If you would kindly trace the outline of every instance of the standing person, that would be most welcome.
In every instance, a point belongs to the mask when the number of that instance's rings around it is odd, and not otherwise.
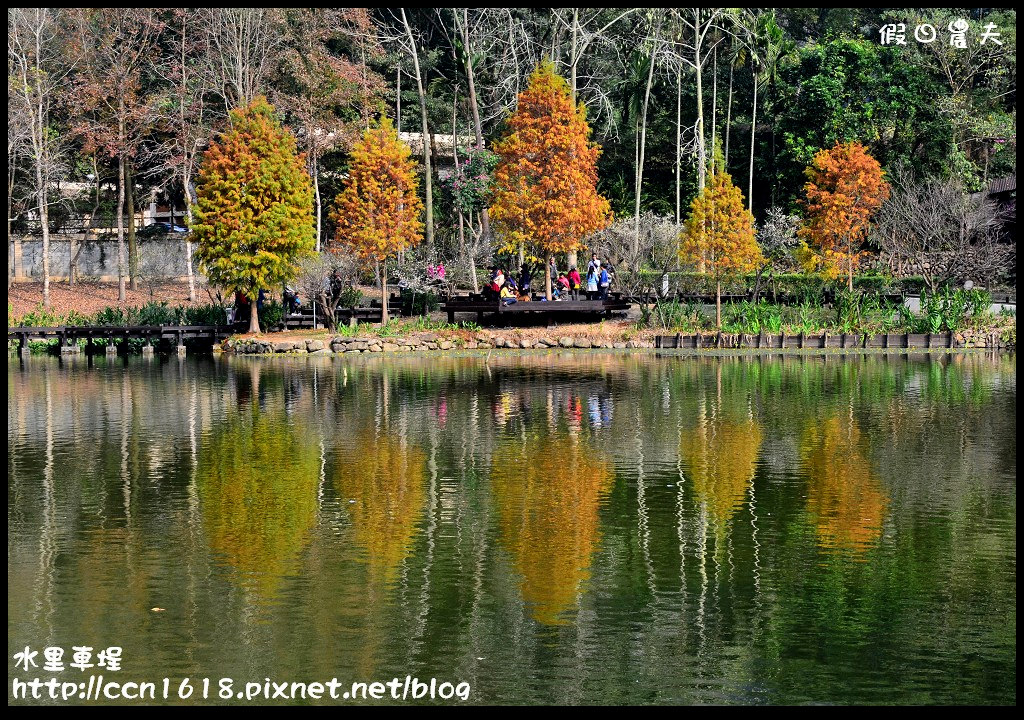
[[[573,301],[579,301],[579,292],[582,283],[580,275],[576,267],[574,265],[570,270],[568,278]]]
[[[552,286],[557,282],[558,274],[557,266],[556,265],[554,255],[552,255],[550,261],[549,269]]]
[[[595,269],[595,273],[600,264],[597,256],[594,252],[591,259],[588,264],[588,274],[591,269]]]
[[[602,301],[607,299],[610,282],[610,277],[607,270],[599,265],[598,283],[599,297]]]
[[[592,265],[588,265],[586,281],[586,292],[587,300],[594,300],[598,291],[598,276],[595,267]]]

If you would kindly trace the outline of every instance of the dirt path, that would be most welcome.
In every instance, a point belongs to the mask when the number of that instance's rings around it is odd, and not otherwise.
[[[73,287],[64,282],[55,282],[50,284],[51,302],[51,312],[63,314],[71,310],[84,314],[93,314],[107,307],[119,306],[126,307],[142,306],[151,301],[165,301],[172,306],[189,305],[187,283],[144,284],[136,291],[127,290],[127,300],[123,303],[118,303],[118,289],[116,283],[100,283],[79,281]],[[9,312],[17,318],[35,309],[41,304],[43,294],[42,283],[14,283],[8,293]],[[196,286],[197,300],[195,304],[206,304],[212,302],[204,286]]]

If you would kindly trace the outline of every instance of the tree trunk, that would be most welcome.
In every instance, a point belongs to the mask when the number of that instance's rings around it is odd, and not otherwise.
[[[465,237],[465,219],[462,210],[458,210],[459,230],[459,245],[464,254],[467,267],[472,285],[473,291],[475,293],[479,292],[479,288],[472,256],[466,244]]]
[[[579,8],[573,8],[572,19],[570,57],[570,79],[571,101],[574,109],[576,107],[577,99],[578,73],[577,70],[579,55],[578,49],[579,13]],[[576,267],[578,260],[577,250],[572,250],[567,253],[567,264],[569,268]]]
[[[13,213],[13,190],[15,185],[15,181],[17,168],[17,154],[13,156],[9,156],[8,173],[9,190],[8,191],[8,242],[10,243],[12,235]],[[8,289],[10,290],[13,284],[14,272],[14,254],[9,243],[8,264],[9,271],[8,280]]]
[[[731,126],[731,112],[733,93],[733,78],[734,68],[732,63],[730,62],[729,88],[727,106],[727,115],[725,131],[724,158],[726,172],[728,172],[729,152],[729,142]]]
[[[552,301],[552,280],[550,271],[552,254],[551,252],[546,252],[545,259],[545,296],[548,302]]]
[[[389,317],[388,298],[386,261],[382,261],[380,264],[381,303],[382,310],[381,319],[381,325],[384,326],[389,322]]]
[[[250,315],[250,320],[249,333],[257,335],[262,333],[261,332],[259,323],[257,301],[258,301],[259,291],[257,290],[254,295],[249,295],[250,306],[251,310]]]
[[[682,86],[681,81],[682,71],[681,67],[677,73],[677,103],[676,126],[676,151],[675,174],[675,220],[677,228],[677,233],[681,222],[681,181],[682,147],[682,127],[681,123],[682,97]]]
[[[848,243],[848,290],[852,292],[853,288],[853,268],[854,260],[852,250],[852,241]]]
[[[192,210],[192,201],[190,187],[190,175],[186,162],[183,166],[183,174],[182,178],[184,190],[186,210],[185,209],[186,221],[185,248],[186,271],[188,280],[189,292],[189,301],[194,302],[196,298],[195,289],[195,282],[193,266],[192,253],[191,228],[193,219]]]
[[[702,67],[700,55],[700,43],[695,38],[694,59],[694,64],[696,79],[697,132],[698,160],[698,191],[703,191],[706,184],[707,155],[705,138],[702,85]]]
[[[480,118],[478,100],[475,85],[475,78],[472,63],[472,56],[470,40],[468,30],[468,9],[463,7],[463,21],[461,30],[467,59],[466,66],[470,104],[473,117],[475,137],[478,149],[483,149],[482,125]],[[490,242],[489,210],[485,206],[481,211],[481,225],[484,242]]]
[[[710,164],[711,174],[714,175],[717,171],[715,164],[715,146],[717,138],[717,47],[713,53],[713,82],[712,105],[711,142]]]
[[[134,178],[130,163],[126,162],[125,167],[126,186],[125,184],[126,209],[128,216],[128,226],[127,230],[128,238],[130,287],[133,291],[138,290],[138,249],[135,228]]]
[[[42,236],[43,294],[43,304],[45,308],[49,308],[51,304],[50,295],[49,247],[48,208],[47,185],[43,177],[42,166],[42,161],[37,158],[36,169],[38,201]]]
[[[649,64],[649,69],[642,108],[636,176],[634,212],[634,236],[632,248],[633,257],[637,256],[640,240],[639,236],[640,230],[640,211],[646,138],[647,115],[652,85],[657,48],[657,39],[652,46]]]
[[[402,19],[407,35],[415,73],[420,107],[423,150],[423,158],[425,169],[425,240],[429,249],[434,249],[433,205],[432,200],[432,173],[430,151],[428,144],[429,135],[426,98],[418,60],[418,53],[412,31],[406,17],[404,8],[400,8]]]
[[[721,318],[721,283],[719,279],[716,283],[716,327],[720,333],[722,327]]]
[[[573,8],[572,18],[570,68],[570,78],[571,100],[574,108],[577,100],[577,73],[578,51],[578,15],[579,11],[578,8]]]
[[[756,71],[753,74],[753,99],[751,129],[750,161],[749,174],[748,197],[748,209],[752,214],[753,194],[754,162],[756,126],[757,100],[757,76]]]
[[[124,303],[126,299],[125,274],[126,270],[126,254],[124,234],[124,217],[123,213],[125,201],[125,162],[122,154],[118,158],[118,181],[119,185],[118,192],[117,217],[118,257],[118,298],[120,303]]]
[[[312,177],[314,193],[316,220],[316,240],[315,249],[318,254],[321,250],[322,216],[322,203],[319,185],[319,169],[317,156],[315,152],[311,152],[312,164]]]

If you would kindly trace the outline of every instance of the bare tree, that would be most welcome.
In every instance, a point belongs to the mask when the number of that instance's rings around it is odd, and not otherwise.
[[[652,298],[665,296],[668,274],[678,258],[679,231],[673,218],[658,216],[646,211],[640,216],[638,233],[635,219],[616,221],[593,236],[588,243],[600,257],[604,258],[614,268],[616,284],[639,304],[644,322],[649,316]]]
[[[379,36],[382,43],[396,45],[412,60],[420,107],[422,150],[425,179],[425,240],[431,248],[434,244],[433,183],[430,147],[428,143],[430,136],[425,85],[419,59],[419,49],[415,34],[405,12],[405,8],[399,8],[399,17],[392,15],[394,22],[400,24],[400,30],[394,31],[390,25],[379,25]]]
[[[70,69],[66,57],[60,52],[65,36],[57,11],[43,8],[10,8],[9,13],[8,47],[9,53],[9,109],[15,110],[13,126],[24,131],[35,176],[35,193],[42,234],[43,298],[44,307],[50,307],[49,228],[49,187],[54,178],[58,155],[57,142],[50,124],[50,113],[57,92]],[[11,139],[9,134],[9,153],[11,148]]]
[[[21,87],[13,82],[9,82],[8,143],[8,233],[9,241],[12,236],[14,220],[33,202],[34,196],[25,197],[24,193],[19,193],[19,178],[23,169],[23,162],[31,159],[31,129],[29,113],[25,111],[26,107]],[[9,275],[8,280],[8,288],[12,287],[14,275],[14,252],[8,252]],[[15,76],[15,62],[9,54],[9,79]]]
[[[606,9],[588,8],[553,8],[552,12],[559,23],[568,29],[570,37],[570,47],[566,63],[569,69],[571,96],[574,104],[577,100],[580,64],[590,48],[594,45],[607,40],[607,32],[640,8],[629,8],[622,10],[615,10],[609,20]]]
[[[156,41],[162,28],[155,9],[110,8],[105,9],[85,9],[77,12],[79,39],[83,68],[77,88],[86,112],[80,119],[79,132],[87,137],[87,145],[101,148],[109,155],[118,159],[118,192],[117,215],[119,301],[125,301],[125,238],[124,215],[126,200],[126,185],[132,181],[129,164],[138,152],[145,132],[156,116],[149,104],[152,98],[143,93],[141,73],[155,52]],[[131,273],[133,289],[136,281],[137,251],[133,241],[131,251]],[[134,213],[131,207],[133,229],[130,239],[134,239]]]
[[[355,288],[359,278],[359,264],[357,259],[352,253],[327,251],[314,254],[299,261],[299,269],[295,282],[301,297],[308,298],[315,303],[320,317],[332,332],[337,328],[338,320],[337,312],[340,307],[353,307],[358,302],[360,295]],[[356,314],[352,313],[351,320],[354,324]]]
[[[635,195],[634,200],[635,248],[634,253],[638,251],[640,243],[640,212],[646,145],[648,111],[655,70],[661,45],[660,36],[660,17],[655,10],[653,15],[649,19],[649,31],[644,43],[647,47],[646,59],[647,65],[647,76],[637,134],[636,166],[635,171]]]
[[[703,190],[706,184],[707,162],[708,157],[704,117],[703,80],[703,70],[714,49],[723,37],[715,31],[722,29],[727,10],[722,8],[688,8],[673,10],[673,16],[676,30],[672,43],[677,59],[694,71],[696,87],[696,108],[697,112],[696,135],[698,170],[698,189]]]
[[[360,8],[332,9],[294,8],[285,11],[285,39],[276,76],[275,103],[286,112],[286,120],[294,127],[301,147],[305,150],[308,169],[313,182],[316,224],[316,251],[321,249],[323,206],[320,190],[320,159],[324,152],[334,147],[349,148],[362,130],[375,98],[380,96],[384,80],[376,73],[368,70],[365,62],[366,46],[373,42],[368,11]],[[343,44],[364,57],[357,61],[338,48]],[[346,118],[353,107],[360,109],[358,119]],[[370,46],[369,51],[375,55],[378,48]]]
[[[760,295],[763,275],[766,271],[770,274],[774,297],[775,289],[775,273],[777,269],[790,270],[795,266],[793,252],[799,244],[797,232],[802,222],[798,216],[787,214],[781,207],[773,206],[767,211],[765,219],[757,228],[757,241],[761,248],[765,261],[757,270],[753,299],[756,303]]]
[[[474,71],[474,43],[470,31],[469,8],[462,8],[461,14],[457,7],[453,12],[457,33],[462,46],[462,57],[467,79],[468,95],[473,121],[473,126],[477,148],[483,148],[483,136]],[[481,223],[483,236],[489,243],[491,235],[488,208],[483,208],[481,212]],[[460,213],[460,234],[462,229],[463,218]],[[453,148],[455,143],[455,131],[453,122]],[[475,271],[474,274],[474,290],[476,290]]]
[[[876,217],[873,235],[892,271],[898,275],[921,274],[933,293],[941,285],[954,281],[972,280],[986,282],[997,280],[1012,264],[1014,247],[997,242],[1004,218],[995,201],[985,193],[968,194],[956,178],[930,178],[919,181],[902,166],[893,172],[891,180],[892,192]]]
[[[277,61],[277,53],[284,36],[281,30],[281,10],[272,8],[208,8],[201,11],[201,23],[205,27],[207,50],[214,87],[223,99],[227,110],[247,105],[259,94],[264,94],[266,79]]]
[[[175,9],[168,26],[168,51],[162,62],[156,63],[155,68],[167,84],[167,92],[161,106],[162,112],[161,121],[168,132],[164,150],[168,166],[181,182],[185,202],[186,226],[190,228],[192,221],[192,207],[196,200],[193,179],[198,171],[202,153],[212,133],[212,123],[221,117],[206,102],[209,86],[204,64],[207,58],[205,50],[203,15],[187,9]],[[196,299],[191,237],[187,232],[183,238],[190,302]]]

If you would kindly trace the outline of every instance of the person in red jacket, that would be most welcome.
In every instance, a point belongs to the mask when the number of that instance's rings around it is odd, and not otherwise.
[[[568,277],[572,298],[575,302],[579,300],[579,291],[582,285],[581,277],[576,267],[574,265],[569,272]]]

